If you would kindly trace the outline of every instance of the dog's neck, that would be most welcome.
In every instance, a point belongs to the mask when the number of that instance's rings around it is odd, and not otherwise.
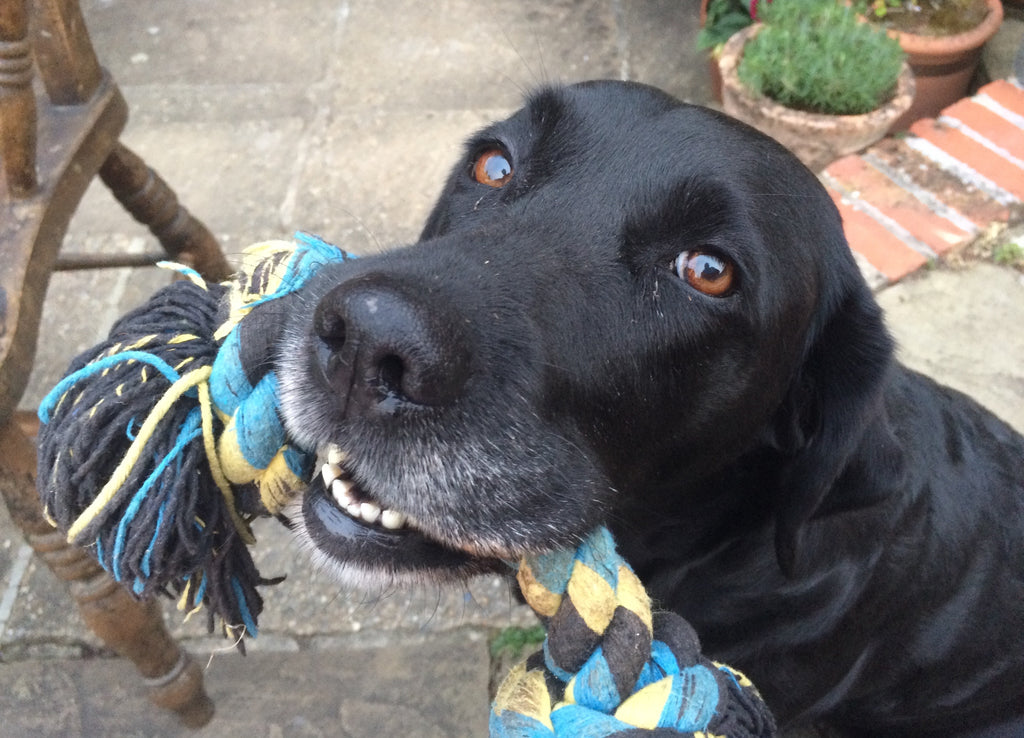
[[[697,571],[725,551],[744,551],[743,557],[768,562],[791,578],[807,574],[808,563],[796,544],[794,568],[798,571],[789,571],[777,557],[775,538],[779,505],[793,491],[784,488],[795,452],[779,450],[776,446],[763,443],[708,473],[695,472],[693,466],[678,470],[677,474],[660,473],[658,481],[648,482],[625,492],[620,498],[632,501],[628,508],[613,511],[610,522],[626,556],[643,577],[644,570],[657,570],[659,561],[689,560]],[[900,510],[913,503],[907,485],[903,452],[894,434],[885,402],[879,402],[864,425],[849,457],[836,471],[835,477],[805,525],[812,528],[817,521],[840,515],[867,517],[884,526]],[[828,569],[834,562],[829,556],[816,552],[814,568]],[[836,546],[837,556],[841,556],[842,546]]]

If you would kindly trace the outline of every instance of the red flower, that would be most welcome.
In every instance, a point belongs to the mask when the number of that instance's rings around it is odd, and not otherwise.
[[[756,21],[757,19],[757,11],[759,0],[751,0],[750,5],[750,14],[752,19]],[[769,4],[772,0],[766,0]]]

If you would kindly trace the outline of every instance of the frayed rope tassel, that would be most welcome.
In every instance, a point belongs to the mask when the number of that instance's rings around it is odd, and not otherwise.
[[[107,340],[75,358],[63,380],[45,397],[39,408],[38,489],[47,516],[75,544],[89,551],[110,574],[140,598],[173,591],[188,614],[206,605],[210,629],[219,615],[226,635],[242,643],[240,635],[257,636],[257,620],[264,604],[256,586],[280,582],[260,576],[247,546],[255,542],[250,523],[258,515],[276,514],[293,491],[304,487],[313,466],[314,452],[294,447],[287,439],[277,411],[277,379],[272,367],[287,301],[321,265],[351,258],[344,252],[308,234],[296,234],[296,242],[268,242],[247,249],[238,276],[227,284],[208,284],[189,268],[169,264],[188,278],[169,285],[114,325]]]
[[[500,686],[490,713],[490,738],[637,738],[644,736],[703,738],[768,738],[775,735],[775,723],[756,689],[743,674],[703,657],[696,634],[684,619],[673,613],[652,613],[650,600],[638,578],[617,552],[609,530],[599,527],[574,551],[561,551],[522,559],[517,576],[524,598],[546,625],[547,633],[542,649],[513,669]]]

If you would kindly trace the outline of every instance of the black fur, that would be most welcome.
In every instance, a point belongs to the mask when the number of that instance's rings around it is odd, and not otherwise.
[[[292,513],[304,537],[346,577],[364,582],[447,578],[498,567],[497,560],[571,543],[603,520],[660,605],[688,617],[709,653],[749,673],[783,723],[824,720],[855,735],[953,735],[1024,715],[1024,440],[974,402],[896,364],[880,312],[849,253],[837,211],[816,178],[780,146],[731,119],[636,84],[601,82],[540,91],[519,112],[470,138],[417,244],[322,272],[305,291],[281,362],[288,428],[305,443],[341,445],[361,497],[414,516],[416,528],[393,533],[348,519],[316,484]],[[694,288],[673,269],[678,254],[698,251],[734,264],[734,285],[718,298]],[[503,187],[490,187],[473,179],[473,161],[497,148],[515,169]]]

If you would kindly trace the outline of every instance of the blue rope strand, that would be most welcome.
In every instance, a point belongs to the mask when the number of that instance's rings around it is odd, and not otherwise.
[[[188,444],[202,433],[201,424],[201,413],[199,408],[195,408],[190,412],[182,426],[175,444],[167,455],[162,458],[159,463],[138,490],[129,503],[119,523],[112,555],[113,575],[116,581],[121,581],[121,559],[128,527],[138,512],[150,489],[158,480],[167,467]]]
[[[259,634],[255,623],[252,618],[241,586],[236,577],[231,577],[231,585],[238,601],[240,610],[247,633],[254,638]]]
[[[204,573],[198,589],[197,589],[195,601],[200,602],[204,599],[208,581],[205,573]]]
[[[97,535],[96,544],[96,557],[98,562],[104,570],[109,572],[109,568],[107,564],[103,559],[103,552],[102,539]]]
[[[41,401],[38,411],[38,417],[42,423],[48,424],[53,410],[67,390],[80,381],[106,369],[117,365],[129,360],[134,360],[151,365],[167,378],[172,383],[180,379],[180,374],[173,369],[166,361],[152,354],[141,351],[126,351],[99,359],[70,374],[59,382]]]
[[[151,574],[151,559],[155,543],[162,526],[166,509],[169,501],[165,499],[161,504],[158,513],[153,535],[147,548],[140,564],[140,568],[143,574],[148,578]],[[173,519],[173,512],[168,520],[170,523]]]

